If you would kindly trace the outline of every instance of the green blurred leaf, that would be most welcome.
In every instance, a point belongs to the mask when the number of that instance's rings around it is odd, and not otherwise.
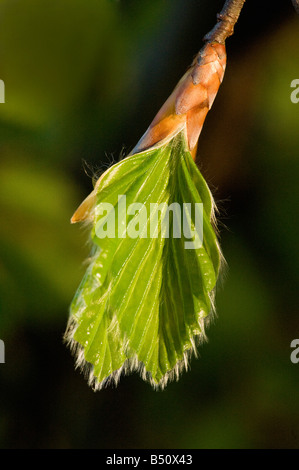
[[[69,181],[55,172],[45,172],[21,160],[15,165],[14,159],[10,153],[11,160],[2,162],[0,168],[0,204],[2,220],[0,228],[0,264],[1,284],[0,323],[1,331],[20,322],[26,321],[51,322],[57,319],[59,312],[58,305],[66,309],[69,296],[73,294],[74,286],[82,272],[80,268],[80,261],[86,253],[85,242],[82,237],[82,233],[75,234],[69,222],[72,211],[71,201],[75,196],[75,189]]]
[[[1,116],[7,119],[34,126],[46,125],[49,119],[58,118],[67,110],[76,106],[87,92],[93,75],[96,69],[96,64],[99,59],[102,67],[110,69],[111,63],[109,42],[110,30],[116,28],[115,6],[105,0],[91,0],[85,3],[81,0],[54,0],[50,2],[35,0],[18,1],[12,2],[8,0],[0,4],[0,75],[6,85],[6,105],[1,107]]]

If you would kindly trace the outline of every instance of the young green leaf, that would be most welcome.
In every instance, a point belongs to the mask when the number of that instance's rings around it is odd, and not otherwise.
[[[111,381],[117,382],[122,371],[139,370],[143,378],[149,380],[154,387],[164,387],[168,380],[178,376],[182,368],[187,367],[188,355],[195,350],[195,342],[204,338],[205,323],[211,311],[214,290],[220,266],[220,250],[211,222],[213,218],[213,202],[211,194],[204,180],[192,159],[182,131],[168,142],[159,147],[128,157],[108,170],[102,177],[97,190],[97,198],[93,213],[92,239],[94,243],[94,252],[91,263],[72,303],[70,321],[67,335],[73,349],[78,352],[78,365],[85,367],[86,362],[92,365],[89,379],[94,388],[100,388]],[[162,236],[162,219],[170,205],[177,202],[181,208],[186,201],[203,205],[203,238],[201,246],[193,249],[186,249],[184,244],[188,241],[183,232],[183,220],[176,212],[169,210],[169,238]],[[103,203],[110,203],[113,209],[114,226],[121,228],[115,237],[98,238],[97,232],[103,217],[97,210]],[[137,239],[123,234],[124,226],[129,230],[140,218],[140,211],[128,216],[120,195],[125,195],[127,208],[134,203],[141,203],[147,214]],[[179,225],[182,236],[176,239],[172,236],[175,223]],[[160,208],[160,219],[152,209],[157,203]],[[191,214],[191,227],[196,228],[195,214]]]
[[[194,162],[198,137],[206,115],[212,104],[223,77],[226,60],[225,45],[208,42],[200,52],[131,154],[105,172],[98,180],[93,191],[73,215],[72,222],[87,220],[92,223],[93,251],[89,266],[72,303],[68,327],[65,337],[77,358],[77,364],[88,376],[90,385],[96,390],[112,382],[117,383],[121,374],[136,370],[156,388],[164,388],[170,379],[178,378],[181,370],[188,367],[188,359],[192,352],[196,353],[196,343],[205,339],[205,327],[213,312],[213,298],[220,267],[221,254],[215,231],[213,198],[207,185]]]

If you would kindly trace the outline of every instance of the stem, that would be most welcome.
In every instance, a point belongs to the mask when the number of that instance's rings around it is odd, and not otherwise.
[[[217,23],[214,27],[209,33],[204,36],[204,41],[211,42],[216,42],[224,45],[226,39],[233,34],[235,25],[239,17],[242,8],[246,0],[226,0],[223,8],[217,16]]]

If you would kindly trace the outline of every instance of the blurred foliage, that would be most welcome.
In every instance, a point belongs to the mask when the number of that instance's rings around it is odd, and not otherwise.
[[[6,342],[6,364],[0,364],[0,447],[137,448],[299,448],[299,366],[290,362],[290,340],[299,337],[298,314],[299,220],[298,215],[299,136],[298,129],[299,106],[290,101],[290,82],[299,76],[297,51],[299,19],[289,2],[266,2],[261,12],[257,0],[246,3],[233,37],[227,41],[228,65],[224,81],[200,138],[198,163],[220,203],[221,241],[228,267],[217,295],[218,317],[208,331],[209,342],[201,347],[199,360],[193,359],[190,371],[162,392],[155,392],[136,375],[122,379],[118,388],[93,393],[79,373],[74,371],[73,359],[62,342],[70,302],[85,269],[84,262],[89,252],[87,231],[68,224],[72,213],[91,188],[90,175],[118,159],[119,154],[133,147],[200,47],[203,35],[213,26],[222,1],[192,0],[52,0],[1,0],[0,5],[0,77],[6,85],[6,103],[0,105],[0,338]],[[83,160],[90,169],[85,175]]]

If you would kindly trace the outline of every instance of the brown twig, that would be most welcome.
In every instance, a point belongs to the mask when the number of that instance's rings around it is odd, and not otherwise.
[[[242,8],[246,0],[226,0],[223,8],[217,16],[217,23],[214,27],[209,33],[204,36],[204,41],[209,42],[216,42],[224,45],[226,39],[233,34],[235,25],[239,17]]]
[[[153,120],[146,132],[131,152],[133,154],[149,148],[176,133],[180,129],[185,128],[188,145],[193,158],[196,159],[197,143],[206,115],[211,107],[223,79],[226,63],[225,41],[227,37],[233,34],[234,26],[238,19],[245,0],[226,0],[223,9],[217,16],[217,24],[204,38],[205,44],[194,60],[191,66],[176,87]]]

